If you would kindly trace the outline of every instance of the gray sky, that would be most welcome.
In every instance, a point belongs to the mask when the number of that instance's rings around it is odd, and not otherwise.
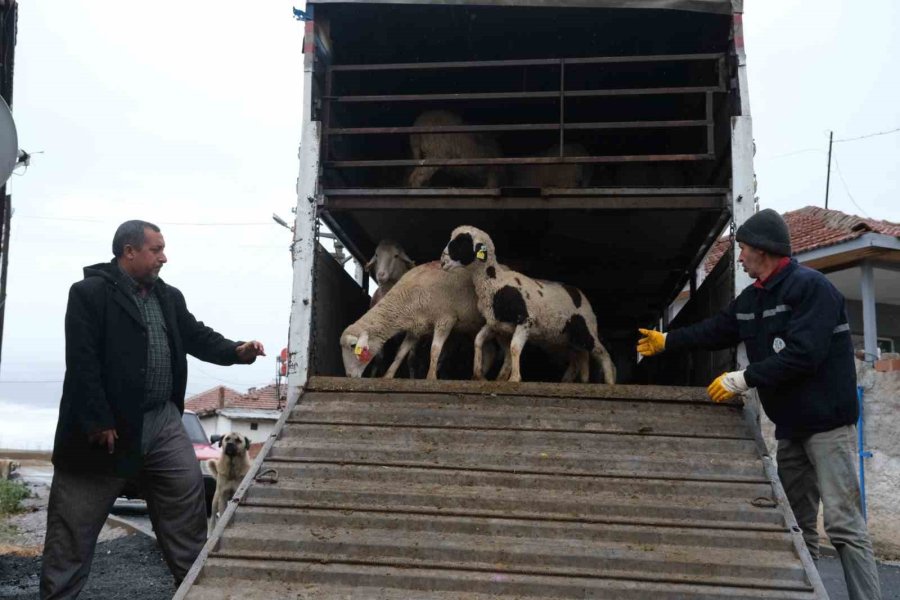
[[[272,211],[291,218],[301,120],[302,24],[291,19],[291,2],[167,1],[139,4],[97,0],[61,2],[20,1],[13,108],[21,147],[36,154],[28,171],[9,182],[15,208],[0,386],[0,445],[47,446],[64,370],[63,319],[68,286],[81,277],[82,266],[109,259],[111,234],[120,222],[136,217],[158,223],[166,237],[169,262],[161,276],[184,292],[190,309],[200,319],[233,339],[261,339],[270,355],[251,367],[217,367],[190,359],[189,394],[223,383],[239,390],[268,383],[274,377],[274,356],[286,343],[291,287],[289,232],[270,221]],[[747,2],[744,22],[761,205],[785,211],[823,202],[828,128],[839,139],[900,128],[900,9],[893,0],[869,0],[863,12],[848,0]],[[900,222],[900,133],[835,145],[830,208]]]

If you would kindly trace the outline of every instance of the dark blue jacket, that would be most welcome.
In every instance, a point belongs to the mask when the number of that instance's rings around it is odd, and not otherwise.
[[[749,286],[723,311],[700,323],[671,331],[666,338],[666,351],[700,348],[712,350],[721,349],[745,342],[750,363],[745,372],[746,384],[757,389],[766,414],[775,423],[777,439],[796,439],[855,423],[858,418],[855,363],[843,296],[820,272],[799,265],[793,258],[788,266],[765,283],[763,287]]]

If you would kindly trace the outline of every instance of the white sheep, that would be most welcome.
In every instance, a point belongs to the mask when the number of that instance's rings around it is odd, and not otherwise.
[[[421,337],[433,334],[427,379],[436,379],[439,359],[445,342],[453,330],[473,336],[483,327],[484,320],[478,310],[471,277],[463,271],[449,272],[442,270],[439,262],[435,261],[414,268],[404,275],[380,301],[358,320],[343,331],[340,341],[345,371],[349,377],[361,377],[366,367],[382,348],[386,341],[399,333],[406,334],[393,362],[383,377],[392,378],[407,355]]]
[[[512,185],[519,187],[552,188],[576,188],[585,187],[589,184],[593,170],[591,164],[577,163],[518,165],[512,169]],[[587,148],[577,143],[565,143],[564,148],[564,154],[568,157],[575,157],[588,156]],[[539,155],[543,157],[554,157],[559,155],[558,144]]]
[[[418,133],[410,134],[410,145],[412,156],[415,160],[496,158],[502,156],[496,139],[488,133],[459,132],[457,133]],[[485,187],[494,188],[500,184],[501,167],[488,165],[476,165],[456,167],[418,166],[409,174],[408,187],[419,188],[426,186],[437,172],[443,169],[452,169],[452,173],[460,178]],[[444,110],[432,110],[421,113],[414,123],[415,127],[456,127],[465,125],[463,119],[455,113]]]
[[[482,347],[485,342],[498,336],[510,339],[508,355],[511,363],[509,381],[521,381],[520,357],[526,341],[532,341],[554,353],[566,348],[570,352],[569,366],[562,380],[571,382],[576,377],[582,382],[588,382],[590,357],[596,358],[602,368],[606,383],[614,384],[616,376],[615,367],[607,351],[598,339],[596,317],[587,299],[581,291],[574,287],[558,283],[535,280],[515,271],[498,268],[494,244],[488,234],[472,226],[461,226],[452,232],[450,241],[442,253],[441,266],[450,273],[464,271],[470,274],[477,298],[478,308],[486,322],[475,339],[473,376],[477,379],[483,378]]]
[[[397,242],[390,240],[382,240],[378,244],[372,257],[365,266],[365,270],[372,275],[378,285],[377,289],[371,299],[370,307],[378,303],[384,296],[416,263],[408,257],[404,249]]]

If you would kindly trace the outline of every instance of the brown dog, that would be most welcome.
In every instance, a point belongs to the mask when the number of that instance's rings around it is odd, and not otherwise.
[[[20,465],[17,461],[8,459],[0,459],[0,479],[10,479],[14,471],[18,469]]]
[[[236,491],[243,478],[249,470],[251,465],[248,453],[251,440],[235,432],[231,432],[223,437],[219,442],[224,451],[218,460],[209,460],[207,463],[211,471],[216,477],[216,488],[213,499],[208,532],[212,532],[216,524],[218,516],[224,513],[228,503]]]

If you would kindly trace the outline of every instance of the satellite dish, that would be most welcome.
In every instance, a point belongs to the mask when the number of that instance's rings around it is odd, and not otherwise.
[[[0,186],[4,185],[11,174],[17,163],[18,155],[18,143],[16,129],[11,112],[3,98],[0,96]]]

